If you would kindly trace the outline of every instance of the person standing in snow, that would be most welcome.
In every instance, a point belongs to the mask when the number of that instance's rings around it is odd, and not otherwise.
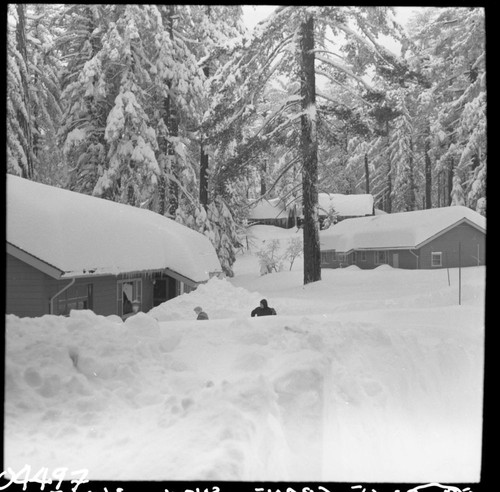
[[[269,307],[266,299],[261,299],[259,307],[255,308],[251,313],[251,317],[258,316],[262,316],[275,315],[277,314],[274,308]]]
[[[206,314],[200,306],[198,306],[194,308],[194,310],[197,315],[197,320],[207,320],[209,319],[207,313]]]
[[[123,321],[124,321],[130,317],[135,315],[136,314],[140,311],[140,301],[136,299],[132,301],[132,311],[122,316]]]

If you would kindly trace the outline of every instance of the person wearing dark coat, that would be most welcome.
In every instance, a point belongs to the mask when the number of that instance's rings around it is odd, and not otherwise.
[[[269,307],[266,299],[261,299],[259,307],[255,308],[251,313],[251,317],[258,316],[262,316],[275,315],[277,314],[274,308]]]
[[[195,307],[194,310],[197,315],[197,320],[207,320],[209,319],[207,314],[204,312],[202,308],[198,306],[199,307]]]

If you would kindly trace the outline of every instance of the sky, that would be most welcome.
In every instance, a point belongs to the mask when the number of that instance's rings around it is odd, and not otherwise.
[[[273,12],[277,5],[242,5],[244,15],[243,19],[245,24],[251,29],[259,22],[267,17],[271,13]],[[408,19],[411,14],[417,7],[396,7],[396,16],[403,25]]]

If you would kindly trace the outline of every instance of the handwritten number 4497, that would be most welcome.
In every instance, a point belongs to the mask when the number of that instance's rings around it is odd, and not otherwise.
[[[56,480],[55,490],[59,490],[63,481],[68,478],[68,469],[64,467],[54,469],[50,477],[48,468],[44,467],[40,469],[31,477],[31,466],[25,465],[21,470],[16,473],[9,467],[0,474],[0,478],[6,478],[10,480],[6,485],[0,486],[0,490],[5,490],[12,484],[16,484],[23,485],[23,491],[27,490],[27,485],[31,482],[40,484],[40,490],[44,490],[46,485],[52,485]],[[73,471],[69,472],[69,477],[76,477],[70,482],[74,485],[71,492],[76,492],[79,485],[90,482],[86,478],[88,475],[88,469]]]

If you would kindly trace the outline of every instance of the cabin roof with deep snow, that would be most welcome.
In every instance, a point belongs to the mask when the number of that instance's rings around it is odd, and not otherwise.
[[[12,175],[7,175],[7,243],[60,271],[62,277],[72,277],[84,275],[120,274],[133,272],[169,269],[195,282],[207,281],[211,274],[222,270],[214,248],[207,237],[181,224],[151,211],[38,183]]]
[[[321,250],[335,250],[339,252],[348,252],[354,249],[386,249],[390,248],[411,249],[419,247],[427,241],[462,222],[466,222],[486,233],[486,221],[485,217],[471,209],[463,206],[451,206],[424,210],[378,215],[343,220],[320,233]]]

